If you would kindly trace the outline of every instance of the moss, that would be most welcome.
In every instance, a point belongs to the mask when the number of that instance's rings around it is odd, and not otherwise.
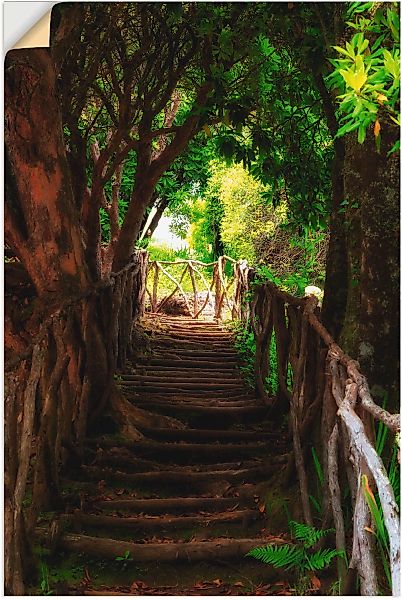
[[[271,482],[266,486],[262,487],[260,491],[260,501],[259,506],[264,508],[264,512],[266,520],[265,525],[266,529],[273,533],[280,533],[288,529],[289,514],[294,517],[293,505],[298,497],[298,490],[294,490],[293,488],[283,489],[278,482],[276,485]]]

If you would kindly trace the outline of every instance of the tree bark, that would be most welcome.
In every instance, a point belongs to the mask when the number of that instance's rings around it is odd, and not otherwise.
[[[322,100],[323,108],[328,128],[334,140],[334,156],[331,168],[332,196],[332,203],[329,224],[330,237],[326,261],[326,272],[323,305],[321,315],[323,323],[336,342],[341,331],[345,314],[347,295],[347,259],[345,222],[344,214],[341,210],[345,196],[343,172],[343,168],[345,153],[345,146],[342,138],[335,138],[338,128],[338,124],[335,112],[335,100],[328,91],[321,74],[315,74],[315,81]]]
[[[88,413],[104,392],[113,373],[107,366],[110,358],[103,326],[107,320],[102,311],[102,304],[96,294],[90,291],[93,286],[85,258],[85,249],[66,156],[54,67],[49,50],[41,49],[9,51],[6,60],[5,89],[6,192],[5,215],[5,236],[8,244],[19,258],[35,287],[38,298],[31,302],[32,317],[24,348],[35,386],[22,377],[22,391],[12,385],[8,392],[9,408],[5,424],[7,452],[14,453],[21,416],[35,414],[37,450],[32,518],[47,498],[57,496],[58,467],[63,463],[62,450],[76,442],[85,434]],[[23,595],[27,572],[25,568],[27,554],[22,507],[25,493],[27,457],[31,452],[28,422],[23,455],[18,451],[16,490],[12,489],[14,478],[11,473],[6,480],[7,500],[6,539],[12,540],[6,562],[7,592],[13,594]],[[20,376],[21,357],[16,356],[14,365],[8,364],[7,375],[11,378]],[[34,359],[39,344],[43,344],[43,359],[38,366]]]
[[[399,158],[396,154],[386,157],[394,140],[391,131],[384,125],[382,129],[381,153],[376,151],[372,127],[367,133],[367,141],[361,146],[352,134],[348,137],[345,161],[345,196],[349,201],[347,217],[353,227],[348,234],[348,268],[349,282],[346,318],[341,337],[342,345],[347,353],[357,358],[375,396],[379,397],[380,405],[385,392],[389,397],[388,407],[394,412],[398,410],[399,362],[399,309],[400,293],[399,270]]]
[[[49,51],[45,49],[13,50],[6,57],[5,96],[6,188],[5,217],[5,236],[9,244],[23,263],[40,296],[57,293],[74,294],[88,284],[89,276],[84,260],[84,250],[73,195],[66,156],[56,89],[55,73]]]

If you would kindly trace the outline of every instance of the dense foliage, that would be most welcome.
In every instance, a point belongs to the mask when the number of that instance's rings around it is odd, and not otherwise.
[[[400,124],[399,106],[400,98],[400,28],[398,3],[353,2],[349,6],[347,12],[347,27],[353,34],[344,47],[334,46],[340,57],[330,61],[334,67],[333,73],[327,79],[329,85],[339,92],[338,98],[340,102],[339,111],[341,116],[338,136],[357,130],[358,142],[363,144],[369,127],[374,123],[373,133],[379,151],[381,142],[381,124],[385,122],[398,128]],[[398,139],[391,151],[397,151],[400,146]]]

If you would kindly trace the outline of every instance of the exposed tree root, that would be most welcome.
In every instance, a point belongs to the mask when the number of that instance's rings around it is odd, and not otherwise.
[[[74,552],[97,556],[113,560],[117,556],[124,556],[127,552],[137,562],[146,562],[150,561],[165,562],[183,561],[188,562],[213,560],[225,560],[244,555],[251,549],[257,546],[267,545],[269,539],[260,538],[244,539],[235,539],[217,538],[212,541],[184,543],[171,543],[167,544],[153,543],[138,544],[120,540],[72,534],[66,534],[61,537],[59,544],[61,548]],[[47,532],[43,530],[37,530],[40,537],[47,539]]]
[[[167,427],[181,429],[185,428],[183,423],[173,418],[155,414],[134,406],[117,390],[112,395],[110,402],[113,416],[123,436],[130,440],[135,441],[143,439],[143,434],[137,428],[138,426],[153,427]]]

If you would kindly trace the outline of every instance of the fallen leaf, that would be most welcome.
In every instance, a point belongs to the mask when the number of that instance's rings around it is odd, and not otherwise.
[[[311,576],[310,580],[313,587],[313,590],[317,591],[318,590],[321,588],[321,581],[314,575],[312,576]]]
[[[375,534],[374,530],[371,528],[367,526],[366,527],[365,525],[364,530],[369,532],[373,534]]]
[[[266,508],[264,504],[260,504],[258,508],[260,513],[261,513],[265,512]]]
[[[222,585],[223,581],[222,580],[218,578],[218,579],[213,580],[213,583],[217,585],[218,587]]]
[[[244,584],[240,581],[237,582],[236,583],[235,581],[234,586],[239,587],[244,587]]]
[[[381,127],[380,123],[377,119],[374,126],[374,133],[375,137],[378,137],[380,133]]]
[[[197,582],[194,586],[195,589],[206,589],[212,586],[208,583],[204,582]]]
[[[262,595],[267,595],[267,593],[270,587],[270,585],[259,585],[255,587],[253,591],[255,593],[253,594],[259,596]]]

